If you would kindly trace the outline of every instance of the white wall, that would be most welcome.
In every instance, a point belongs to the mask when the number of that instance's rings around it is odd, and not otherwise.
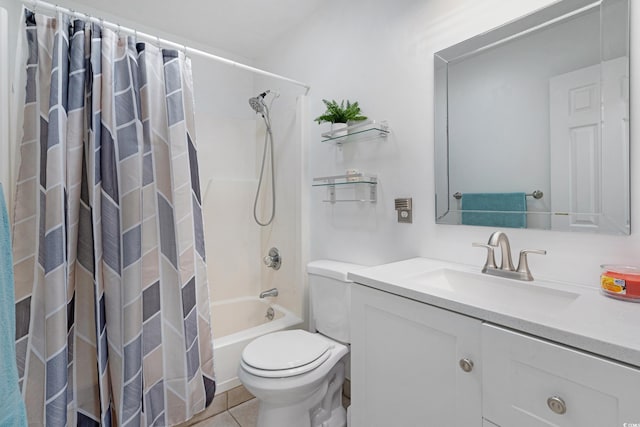
[[[434,217],[433,134],[433,53],[548,4],[551,0],[529,0],[523,3],[504,0],[397,0],[355,0],[347,2],[327,0],[324,8],[273,47],[256,65],[311,83],[310,114],[312,118],[323,112],[321,98],[359,100],[365,114],[378,119],[388,119],[394,133],[388,141],[353,143],[341,149],[319,142],[320,129],[313,123],[310,144],[310,176],[320,176],[355,168],[379,174],[379,203],[373,206],[321,204],[316,189],[311,190],[311,259],[330,258],[373,265],[416,256],[424,256],[482,266],[485,256],[483,251],[471,247],[471,242],[485,242],[493,229],[481,227],[436,225]],[[509,230],[513,249],[539,248],[548,249],[548,256],[531,257],[530,264],[535,277],[580,282],[594,287],[598,285],[599,263],[637,263],[640,252],[640,234],[635,232],[630,236],[604,236],[535,230]],[[396,224],[393,198],[412,195],[415,210],[413,225]],[[640,186],[632,186],[632,227],[640,227]],[[636,183],[640,177],[640,150],[632,150],[631,180]],[[632,60],[632,79],[640,77],[640,55],[635,51]],[[640,31],[632,25],[632,46],[640,46]],[[640,110],[632,109],[631,126],[640,126]],[[632,22],[640,22],[640,8],[632,8]],[[640,88],[632,84],[632,99],[640,99]]]

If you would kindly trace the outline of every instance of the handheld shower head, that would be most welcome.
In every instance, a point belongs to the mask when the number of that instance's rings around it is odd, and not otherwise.
[[[260,114],[264,113],[265,106],[264,102],[264,98],[269,92],[270,94],[270,90],[268,90],[264,92],[255,97],[250,98],[248,102],[251,107],[256,113]]]
[[[280,95],[276,92],[272,92],[267,90],[255,97],[249,98],[248,102],[251,107],[256,113],[261,115],[266,129],[264,143],[263,153],[258,184],[254,201],[253,214],[256,223],[261,226],[267,226],[273,222],[275,215],[276,199],[275,176],[274,153],[274,148],[273,135],[271,127],[270,109],[274,99]],[[258,203],[265,173],[265,167],[268,151],[270,154],[270,165],[268,168],[271,173],[271,213],[269,218],[266,222],[262,222],[258,217]],[[269,105],[265,102],[265,98],[269,93],[273,93]]]
[[[264,106],[262,100],[262,98],[258,97],[254,97],[249,99],[249,104],[254,111],[259,114],[262,114],[264,111]]]

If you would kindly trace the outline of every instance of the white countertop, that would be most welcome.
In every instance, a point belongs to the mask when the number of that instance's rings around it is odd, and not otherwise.
[[[406,260],[364,269],[349,273],[348,277],[355,282],[380,290],[428,304],[536,336],[632,365],[640,368],[640,303],[617,300],[603,295],[599,289],[559,282],[541,281],[526,282],[483,275],[516,286],[537,286],[569,292],[578,295],[559,310],[550,310],[544,306],[536,306],[535,301],[516,297],[505,301],[505,296],[488,292],[484,294],[459,292],[426,286],[414,278],[444,269],[480,274],[481,268],[423,258],[414,258]]]

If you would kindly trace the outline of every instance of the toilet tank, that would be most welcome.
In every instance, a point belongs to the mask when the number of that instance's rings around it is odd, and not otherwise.
[[[330,260],[318,260],[308,263],[307,270],[309,281],[311,314],[315,323],[316,330],[326,336],[344,343],[350,343],[350,317],[351,281],[347,279],[347,273],[367,267],[366,266]]]

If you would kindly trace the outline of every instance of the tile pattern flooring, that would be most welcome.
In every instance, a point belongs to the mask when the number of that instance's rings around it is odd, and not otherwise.
[[[257,399],[241,385],[237,387],[222,393],[217,394],[212,403],[206,410],[197,415],[188,422],[179,425],[176,427],[256,427],[257,423],[258,407],[259,405]],[[349,379],[345,379],[343,386],[342,404],[346,409],[350,404],[350,398],[351,384]]]
[[[193,427],[256,427],[257,423],[258,407],[258,401],[254,398],[217,415],[193,425]],[[349,406],[350,402],[349,398],[343,395],[343,405],[345,408]]]
[[[258,406],[258,402],[255,398],[234,407],[213,417],[200,422],[194,425],[193,427],[255,427],[257,424]]]

